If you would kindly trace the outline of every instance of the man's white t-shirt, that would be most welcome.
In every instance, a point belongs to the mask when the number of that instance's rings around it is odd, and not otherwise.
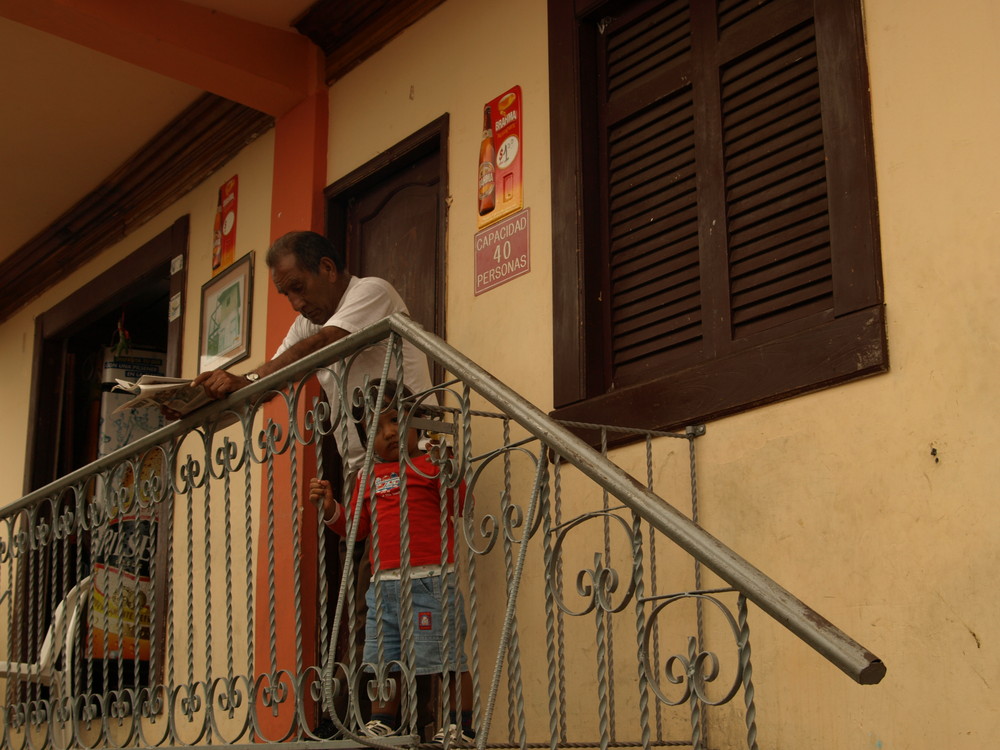
[[[334,313],[323,326],[311,322],[301,315],[297,316],[274,356],[278,356],[293,345],[317,333],[325,326],[335,326],[350,333],[354,333],[396,312],[408,313],[408,309],[396,290],[384,279],[373,277],[352,277]],[[383,341],[358,354],[352,361],[345,383],[348,400],[352,397],[355,388],[362,386],[366,376],[372,379],[381,377],[386,355],[387,341]],[[409,342],[403,341],[403,382],[414,394],[430,389],[431,384],[426,356]],[[347,431],[347,446],[343,444],[343,430],[340,424],[334,431],[340,453],[347,459],[349,469],[359,469],[363,461],[364,451],[355,428],[351,423]],[[340,411],[340,394],[337,377],[343,378],[345,362],[341,361],[333,365],[337,378],[327,369],[316,374],[336,416]],[[396,378],[396,361],[389,364],[389,379]]]

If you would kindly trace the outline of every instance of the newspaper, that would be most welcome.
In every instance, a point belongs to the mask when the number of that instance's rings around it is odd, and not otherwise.
[[[207,403],[211,400],[202,386],[193,387],[188,379],[151,375],[142,375],[137,381],[132,381],[116,378],[117,383],[112,390],[122,390],[137,396],[114,410],[116,414],[125,410],[149,406],[159,408],[165,407],[181,415],[185,415]]]

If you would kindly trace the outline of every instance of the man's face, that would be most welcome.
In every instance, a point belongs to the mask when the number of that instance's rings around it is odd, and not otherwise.
[[[278,293],[286,296],[293,309],[314,324],[323,325],[333,314],[344,292],[343,275],[338,272],[332,260],[328,258],[321,258],[318,274],[301,268],[294,253],[289,252],[279,256],[271,269],[272,280]]]

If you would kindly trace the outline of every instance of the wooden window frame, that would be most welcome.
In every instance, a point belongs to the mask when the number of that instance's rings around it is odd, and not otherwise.
[[[616,389],[609,381],[600,286],[602,281],[602,189],[597,152],[596,100],[595,68],[582,52],[596,32],[597,18],[625,4],[598,0],[549,0],[551,158],[553,179],[554,416],[563,419],[655,429],[676,429],[888,370],[866,59],[860,0],[771,0],[779,13],[812,5],[819,54],[834,270],[834,303],[829,315],[747,337],[734,347],[708,341],[709,352],[699,361],[658,372],[645,381]],[[719,263],[700,242],[703,269]],[[706,302],[704,317],[714,314]]]

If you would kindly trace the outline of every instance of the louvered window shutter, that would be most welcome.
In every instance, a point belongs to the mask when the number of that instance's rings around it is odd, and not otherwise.
[[[556,314],[556,400],[562,417],[592,421],[625,421],[629,413],[652,425],[676,424],[675,419],[715,416],[885,369],[884,333],[863,41],[857,0],[653,0],[589,4],[550,0],[553,77],[553,175],[565,174],[575,159],[582,178],[575,197],[556,180],[553,195]],[[574,309],[563,271],[573,269],[572,235],[561,229],[573,201],[578,201],[585,259],[576,265],[581,281],[580,305]],[[580,60],[576,99],[580,124],[561,117],[559,100],[571,79],[554,62],[571,43]],[[579,349],[559,335],[573,331],[565,316],[576,311],[584,329]],[[584,365],[576,382],[571,373],[574,360]],[[878,354],[860,358],[850,347]],[[578,141],[578,156],[568,147]]]
[[[618,383],[630,373],[643,373],[650,364],[691,352],[701,343],[701,307],[695,131],[697,126],[689,73],[691,66],[691,27],[687,1],[667,4],[656,3],[633,9],[627,16],[606,20],[603,26],[601,65],[604,103],[601,113],[606,168],[607,212],[607,309],[613,379]]]

